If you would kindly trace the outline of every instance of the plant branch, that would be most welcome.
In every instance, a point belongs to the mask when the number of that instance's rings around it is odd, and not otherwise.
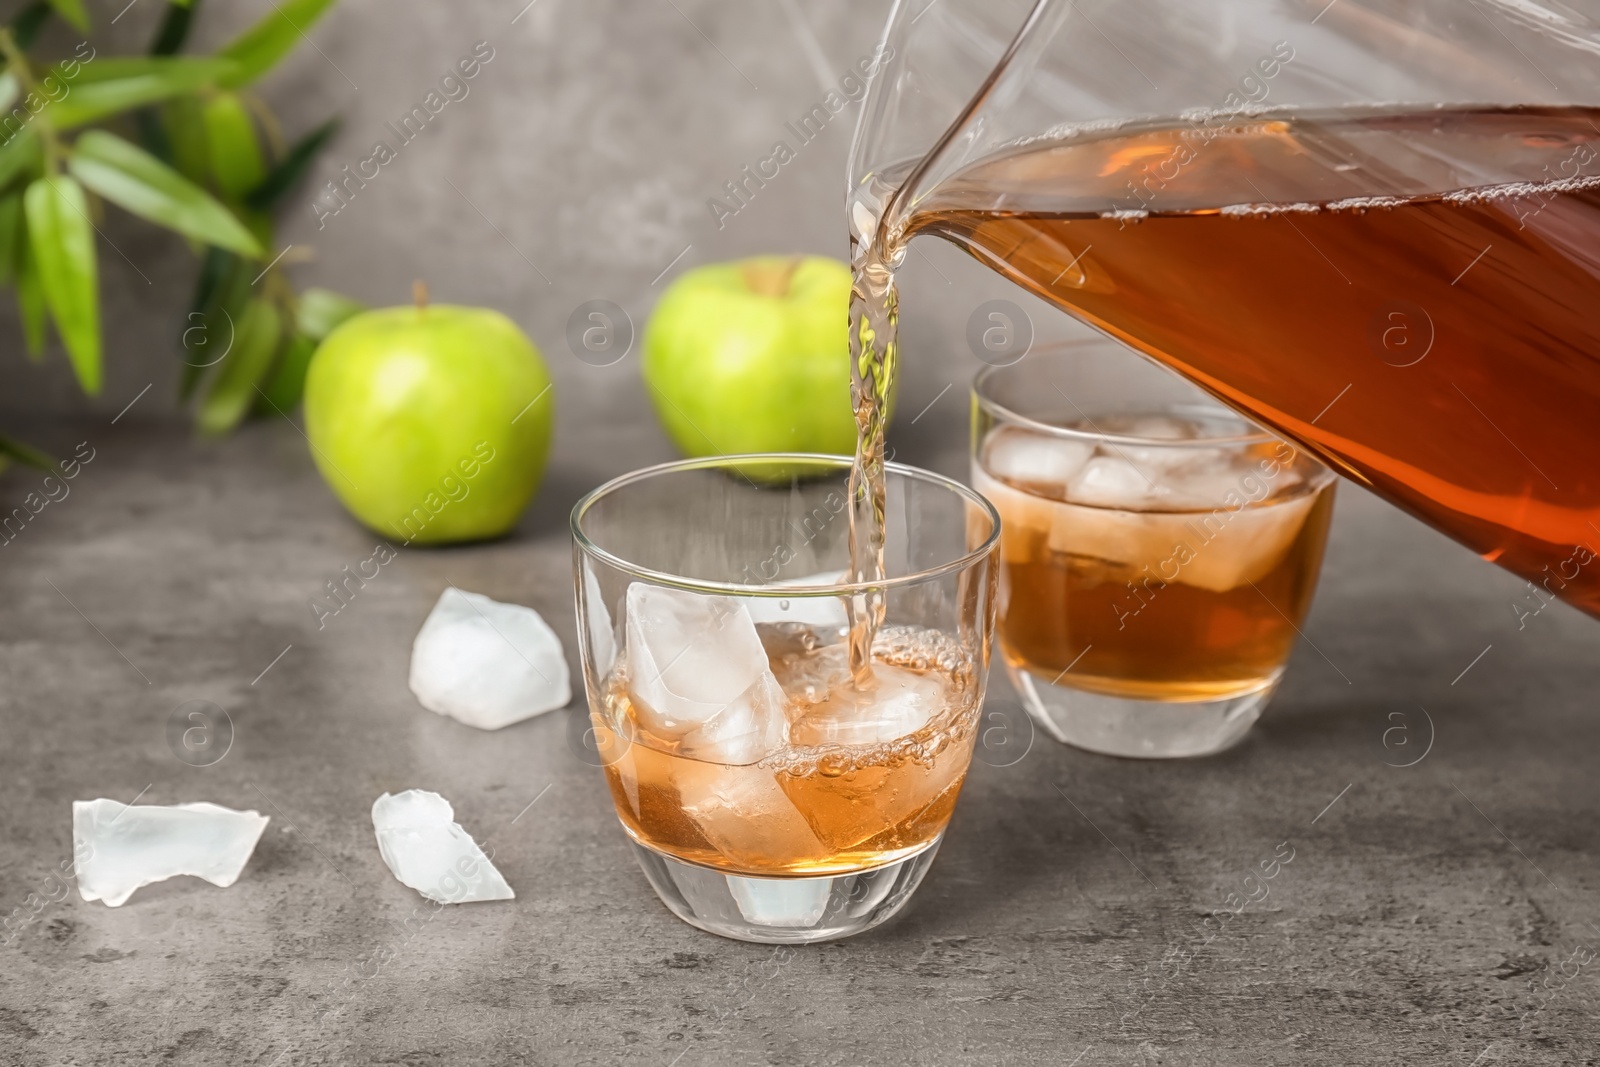
[[[39,88],[25,53],[18,45],[10,27],[0,25],[0,58],[4,58],[6,70],[14,74],[25,97],[38,92]],[[48,117],[48,106],[34,114],[33,123],[44,149],[47,174],[54,175],[59,172],[61,148],[54,128]]]
[[[20,84],[25,91],[33,91],[36,87],[26,56],[18,45],[9,26],[0,26],[0,57],[4,58],[7,68],[14,72]]]

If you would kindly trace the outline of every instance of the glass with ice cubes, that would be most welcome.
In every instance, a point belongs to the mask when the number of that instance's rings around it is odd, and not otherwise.
[[[1334,475],[1313,457],[1259,429],[1166,370],[1107,339],[1044,348],[1011,365],[979,373],[973,389],[972,482],[1002,517],[998,636],[1009,676],[1036,720],[1056,739],[1090,750],[1125,757],[1184,757],[1214,753],[1239,741],[1258,718],[1278,684],[1315,591],[1334,502]]]
[[[864,688],[853,679],[848,664],[848,599],[867,590],[843,580],[849,563],[848,457],[765,455],[694,460],[649,468],[609,482],[579,502],[573,514],[577,598],[584,676],[599,753],[620,820],[648,878],[668,908],[694,926],[736,939],[769,943],[811,942],[851,935],[881,923],[902,908],[932,862],[967,772],[978,726],[992,629],[999,520],[989,502],[956,482],[909,467],[889,464],[883,619],[873,642],[872,685]]]

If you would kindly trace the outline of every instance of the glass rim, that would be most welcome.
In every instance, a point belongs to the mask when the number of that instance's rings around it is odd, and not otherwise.
[[[970,568],[999,545],[1001,518],[992,503],[976,491],[951,478],[911,465],[890,461],[885,463],[886,471],[945,489],[980,509],[990,522],[990,530],[979,546],[952,560],[905,575],[888,577],[880,581],[841,582],[818,585],[759,586],[690,578],[637,565],[599,546],[581,527],[585,513],[602,499],[629,486],[664,475],[729,467],[739,463],[758,462],[810,463],[848,471],[852,457],[818,453],[745,453],[692,458],[655,464],[617,476],[589,491],[573,506],[569,521],[574,542],[584,553],[634,577],[662,585],[704,594],[779,599],[844,595],[904,587]]]
[[[1201,395],[1213,400],[1219,409],[1254,429],[1247,433],[1179,439],[1145,437],[1133,434],[1077,429],[1050,424],[1015,411],[988,394],[987,388],[997,376],[1022,364],[1027,355],[1013,363],[985,367],[974,376],[970,394],[976,404],[995,418],[1049,436],[1078,441],[1093,442],[1105,441],[1141,447],[1183,448],[1250,445],[1282,440],[1278,436],[1252,422],[1202,391]],[[1109,348],[1114,344],[1168,373],[1173,373],[1138,350],[1108,337],[1052,343],[1035,349],[1028,354],[1058,355],[1082,348]],[[1166,405],[1166,410],[1176,410],[1182,405]]]

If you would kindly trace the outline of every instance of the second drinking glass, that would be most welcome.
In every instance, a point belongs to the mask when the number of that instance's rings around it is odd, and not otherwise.
[[[1334,477],[1318,460],[1250,424],[1188,384],[1110,341],[1094,340],[1038,351],[1012,366],[989,368],[976,378],[973,399],[973,485],[996,505],[1003,522],[998,632],[1009,675],[1037,721],[1055,738],[1089,750],[1127,757],[1191,757],[1220,750],[1240,739],[1259,715],[1278,683],[1314,594],[1333,506]]]

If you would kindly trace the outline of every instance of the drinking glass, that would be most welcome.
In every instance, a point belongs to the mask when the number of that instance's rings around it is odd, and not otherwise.
[[[1269,435],[1176,377],[1111,341],[1094,340],[1037,351],[1010,366],[986,368],[973,386],[972,481],[1003,519],[997,633],[1010,677],[1037,722],[1056,739],[1093,751],[1125,757],[1193,757],[1221,750],[1245,736],[1275,690],[1314,595],[1335,496],[1332,472],[1303,451]]]
[[[579,501],[572,516],[582,666],[601,761],[620,821],[647,878],[669,910],[692,925],[730,938],[767,943],[811,942],[855,934],[883,922],[902,908],[932,863],[969,765],[983,696],[992,627],[999,520],[989,502],[957,482],[910,467],[889,463],[884,582],[849,584],[849,457],[790,454],[704,458],[652,467],[610,481]],[[857,686],[848,664],[849,600],[865,603],[868,590],[883,590],[884,615],[873,643],[870,684]]]

